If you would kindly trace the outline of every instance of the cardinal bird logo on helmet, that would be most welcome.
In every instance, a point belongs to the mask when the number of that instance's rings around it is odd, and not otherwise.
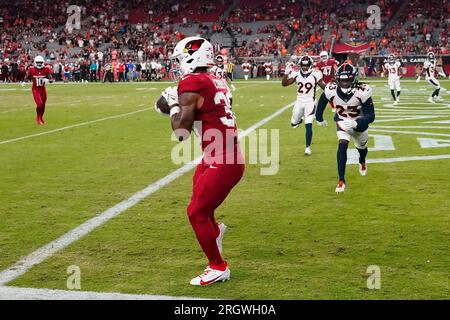
[[[199,49],[204,41],[206,41],[203,39],[196,39],[187,43],[184,49],[184,53],[189,53],[187,54],[191,55]]]

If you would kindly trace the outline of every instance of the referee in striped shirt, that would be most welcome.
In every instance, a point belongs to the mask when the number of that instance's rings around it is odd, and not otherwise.
[[[228,77],[232,82],[233,78],[233,72],[234,64],[230,61],[228,61],[226,69],[226,72]]]

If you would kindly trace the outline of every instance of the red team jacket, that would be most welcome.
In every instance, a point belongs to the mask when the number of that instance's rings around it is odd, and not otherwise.
[[[32,88],[33,91],[45,91],[45,84],[44,79],[47,78],[47,75],[51,74],[51,70],[49,68],[45,67],[41,69],[37,69],[36,67],[32,66],[28,68],[28,70],[30,77],[31,78],[33,83]]]
[[[183,76],[178,85],[178,95],[187,92],[194,92],[202,96],[204,100],[202,106],[196,112],[194,127],[199,134],[204,154],[204,161],[221,164],[224,163],[243,163],[242,157],[238,140],[238,133],[235,118],[230,101],[231,94],[225,81],[214,76],[208,73],[194,73]]]
[[[335,70],[334,69],[337,64],[336,60],[332,58],[331,58],[324,62],[320,61],[316,63],[316,67],[322,72],[323,76],[323,81],[327,84],[331,82],[334,78],[334,74]]]

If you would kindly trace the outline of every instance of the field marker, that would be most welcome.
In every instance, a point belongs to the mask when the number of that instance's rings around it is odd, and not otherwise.
[[[27,256],[21,259],[13,265],[0,273],[0,286],[12,281],[24,274],[31,268],[36,265],[41,263],[48,258],[91,232],[108,221],[137,204],[141,201],[191,170],[201,161],[201,156],[179,168],[166,176],[137,192],[127,199],[122,201],[98,215],[97,215],[48,244],[38,249]],[[286,110],[292,107],[295,102],[286,105],[267,117],[261,120],[247,129],[239,133],[239,139],[241,139],[281,114]]]
[[[35,134],[20,137],[2,141],[0,141],[0,145],[28,139],[36,137],[66,130],[83,126],[91,124],[108,120],[120,118],[135,114],[154,109],[152,108],[146,108],[135,111],[121,114],[107,117],[98,119],[67,126],[65,127],[55,129]],[[137,106],[140,107],[144,105],[142,105]]]

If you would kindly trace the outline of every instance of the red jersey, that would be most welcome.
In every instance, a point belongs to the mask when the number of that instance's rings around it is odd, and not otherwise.
[[[37,91],[35,90],[45,91],[45,83],[44,79],[47,78],[47,75],[51,74],[51,70],[48,68],[44,67],[40,69],[37,68],[33,66],[31,66],[28,70],[29,74],[32,79],[33,84],[31,89]]]
[[[334,79],[335,67],[337,64],[336,60],[331,58],[326,61],[320,61],[316,63],[316,67],[322,72],[323,76],[323,80],[325,84],[329,83]]]
[[[233,160],[235,164],[238,156],[240,158],[240,149],[238,141],[238,133],[234,115],[230,101],[231,95],[225,81],[216,77],[209,73],[194,73],[183,76],[179,82],[178,87],[178,95],[187,92],[194,92],[202,96],[204,100],[202,105],[196,112],[194,128],[201,141],[202,149],[204,152],[204,160],[219,163],[229,163]],[[229,159],[230,154],[235,156]],[[226,159],[223,155],[227,155]]]

